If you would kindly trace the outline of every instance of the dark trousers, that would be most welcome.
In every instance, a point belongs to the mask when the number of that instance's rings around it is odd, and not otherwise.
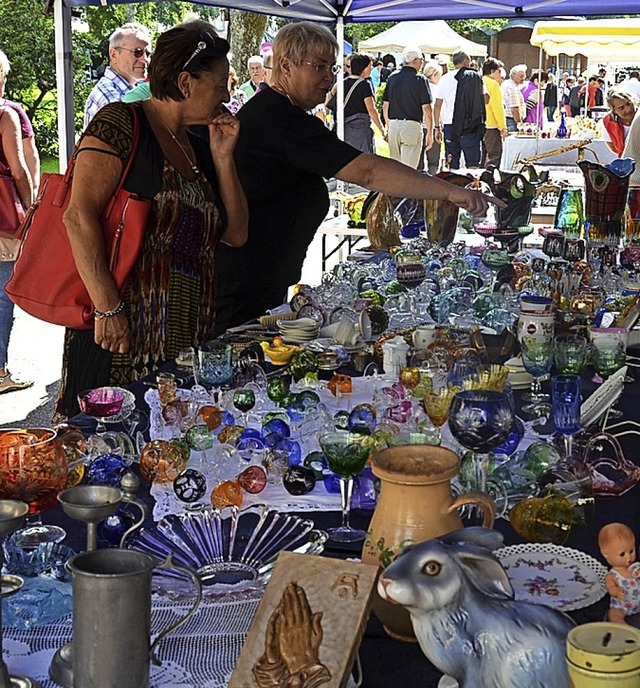
[[[447,159],[450,157],[450,169],[460,169],[460,158],[462,153],[464,156],[466,167],[479,167],[482,160],[482,140],[478,133],[468,134],[464,134],[460,136],[455,135],[453,125],[444,125],[445,155]]]
[[[557,110],[557,106],[547,106],[546,111],[547,115],[547,119],[549,122],[553,122],[554,120],[555,111]]]
[[[484,137],[484,146],[485,150],[484,161],[484,166],[491,165],[498,168],[500,167],[503,145],[502,135],[499,129],[495,129],[486,129]]]

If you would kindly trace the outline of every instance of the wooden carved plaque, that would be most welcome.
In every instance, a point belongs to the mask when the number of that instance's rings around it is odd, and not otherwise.
[[[338,559],[282,552],[257,611],[229,684],[229,688],[340,688],[346,685],[370,610],[372,595],[378,567]]]

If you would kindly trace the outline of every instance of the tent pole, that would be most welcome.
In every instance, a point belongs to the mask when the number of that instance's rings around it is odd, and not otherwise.
[[[55,0],[54,7],[55,49],[57,93],[58,119],[59,165],[60,173],[65,171],[74,146],[74,96],[72,68],[71,19],[71,10],[63,4],[63,0]]]
[[[344,79],[345,75],[342,70],[344,60],[344,19],[342,15],[338,15],[336,25],[336,36],[339,48],[337,60],[341,70],[337,76],[336,113],[336,131],[339,138],[344,140]]]
[[[538,84],[538,101],[536,106],[537,110],[537,121],[544,123],[542,114],[543,108],[543,102],[541,86],[542,82],[541,76],[542,72],[543,58],[543,53],[542,46],[540,46],[539,53]]]
[[[335,130],[339,139],[344,140],[344,79],[345,75],[343,71],[344,59],[344,18],[341,14],[337,16],[336,27],[336,36],[339,48],[338,51],[337,62],[341,69],[336,78],[337,87],[336,98],[336,115]],[[336,190],[343,194],[345,186],[343,181],[337,180]]]

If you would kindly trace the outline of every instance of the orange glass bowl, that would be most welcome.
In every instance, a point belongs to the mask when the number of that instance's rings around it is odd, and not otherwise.
[[[67,486],[68,459],[57,431],[46,428],[0,430],[0,498],[18,500],[28,503],[30,514],[38,513],[55,504],[58,493]]]

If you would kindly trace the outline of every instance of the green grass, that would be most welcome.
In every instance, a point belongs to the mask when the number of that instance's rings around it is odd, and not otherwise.
[[[57,157],[49,156],[41,158],[41,173],[55,173],[59,172],[59,161]]]

